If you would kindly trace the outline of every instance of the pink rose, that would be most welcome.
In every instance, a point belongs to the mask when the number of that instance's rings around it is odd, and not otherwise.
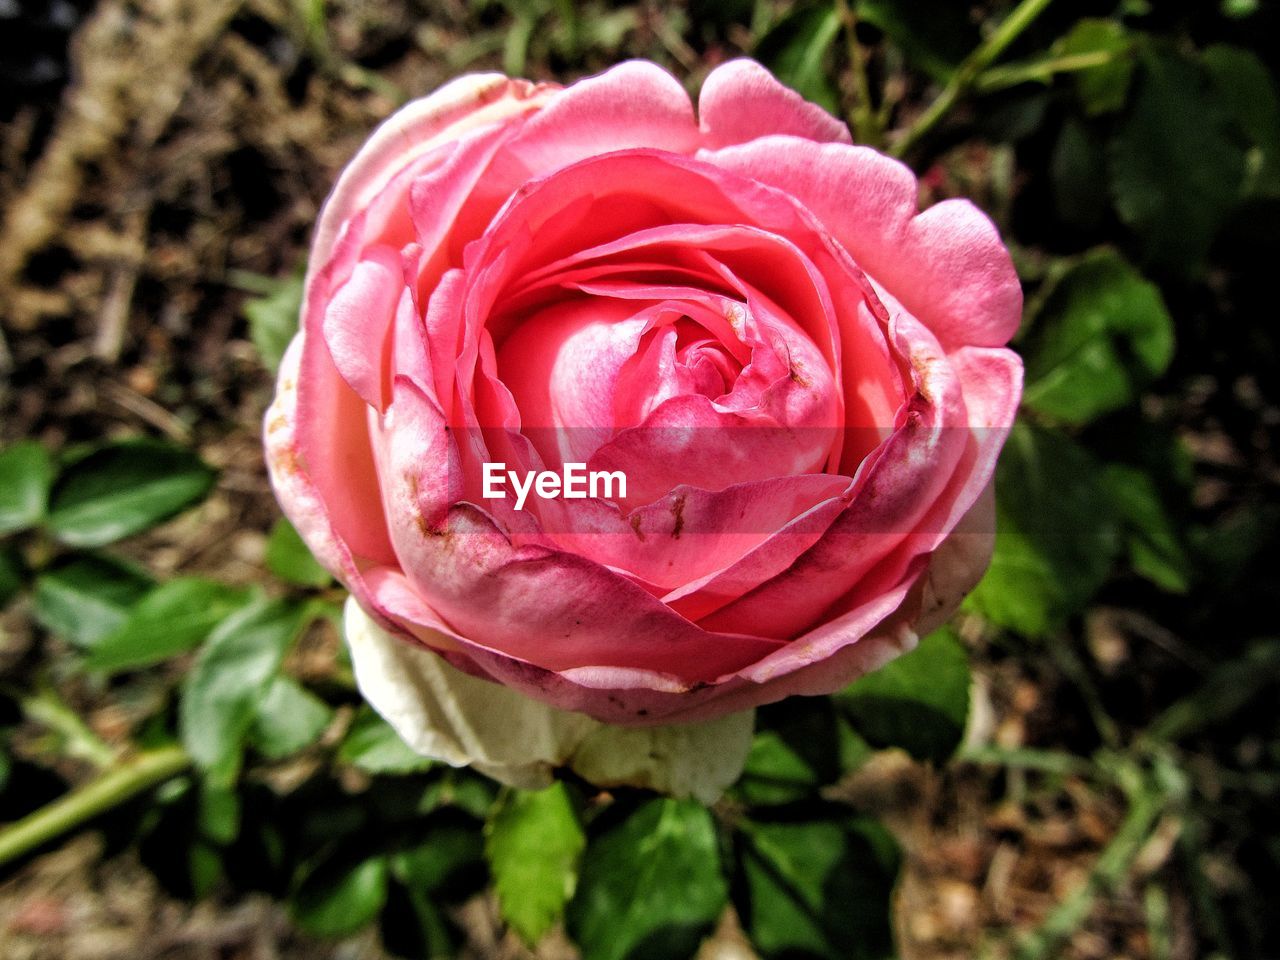
[[[694,108],[678,81],[651,63],[629,62],[565,88],[492,75],[465,76],[402,109],[379,128],[341,175],[316,228],[302,319],[265,424],[268,459],[277,496],[305,540],[378,628],[436,653],[454,667],[552,705],[617,725],[702,721],[795,694],[830,693],[909,647],[948,616],[986,568],[992,543],[992,470],[1020,399],[1021,363],[1005,346],[1020,321],[1020,283],[993,224],[968,201],[949,200],[917,213],[917,180],[903,164],[853,144],[845,126],[775,81],[760,65],[741,59],[713,71]],[[625,475],[627,490],[580,498],[549,495],[485,497],[486,463],[523,475],[565,471],[565,463]]]

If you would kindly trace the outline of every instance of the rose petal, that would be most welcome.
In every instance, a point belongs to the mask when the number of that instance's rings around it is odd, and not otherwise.
[[[344,379],[366,404],[381,410],[389,400],[389,350],[393,320],[404,289],[404,275],[398,250],[385,246],[376,246],[365,251],[348,279],[333,292],[324,309],[323,332],[335,366]]]
[[[770,135],[787,134],[816,141],[850,143],[851,136],[847,126],[820,107],[803,99],[799,94],[779,83],[768,70],[750,59],[738,59],[719,66],[705,80],[699,96],[698,111],[704,146],[713,149]]]
[[[1012,336],[1021,320],[1022,289],[1009,255],[990,219],[967,200],[946,200],[919,214],[916,178],[906,166],[867,147],[816,143],[793,136],[764,137],[751,143],[697,154],[702,159],[789,193],[823,222],[865,271],[930,328],[948,350],[964,345],[1003,346]]]
[[[497,684],[462,673],[434,653],[393,636],[368,617],[353,598],[348,600],[344,612],[344,629],[358,686],[368,701],[415,751],[454,766],[468,765],[506,784],[532,790],[551,784],[556,769],[567,766],[588,781],[602,787],[633,786],[714,803],[740,775],[750,749],[755,715],[750,709],[698,724],[634,728],[607,726],[584,715],[557,709]]]
[[[556,86],[509,79],[501,74],[468,74],[449,82],[430,95],[408,103],[378,127],[344,169],[328,199],[318,221],[312,247],[312,270],[323,266],[343,226],[368,207],[383,192],[390,181],[419,158],[463,135],[466,131],[538,108],[556,90]],[[408,215],[408,205],[402,205],[403,213]]]
[[[561,169],[583,159],[610,152],[644,147],[688,154],[697,149],[700,139],[691,101],[678,80],[657,65],[644,61],[628,61],[572,84],[546,104],[505,151],[504,162],[521,164],[526,178]]]

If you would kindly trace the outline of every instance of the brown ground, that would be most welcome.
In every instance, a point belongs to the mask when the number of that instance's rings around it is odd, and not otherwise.
[[[0,133],[0,281],[4,326],[0,334],[0,442],[33,435],[55,446],[103,435],[157,432],[194,445],[224,473],[212,500],[132,547],[158,572],[199,570],[242,582],[258,576],[265,533],[276,513],[265,483],[257,432],[270,381],[247,337],[235,271],[281,277],[299,265],[317,209],[335,172],[397,97],[431,89],[466,63],[495,65],[499,26],[476,33],[476,18],[460,0],[435,4],[428,15],[404,0],[332,1],[328,41],[309,35],[289,0],[103,0],[73,40],[74,83],[53,107],[25,106]],[[1123,815],[1119,797],[1075,775],[1046,788],[1039,778],[961,763],[941,775],[896,756],[883,756],[841,791],[889,820],[909,851],[897,919],[906,960],[1008,955],[1013,933],[1030,930],[1083,883]],[[128,853],[104,859],[92,834],[75,837],[0,884],[0,955],[6,960],[370,958],[383,956],[372,934],[335,946],[311,943],[293,931],[280,908],[255,895],[192,904],[171,899]],[[1060,678],[985,649],[982,637],[972,637],[978,650],[980,705],[972,739],[1008,747],[1056,744]],[[1064,956],[1079,958],[1150,958],[1142,888],[1128,881],[1094,909]],[[704,66],[690,48],[662,30],[657,8],[641,5],[625,46],[628,53],[655,56],[696,76]],[[492,909],[479,900],[464,910],[475,957],[520,955],[510,937],[497,944]],[[1193,957],[1186,898],[1169,890],[1169,960]],[[33,642],[18,613],[9,615],[0,666]],[[706,957],[750,957],[730,919]],[[1157,876],[1170,852],[1168,841],[1141,852],[1141,875]],[[1126,656],[1124,631],[1112,631],[1106,656]],[[541,954],[564,956],[565,944],[553,941]]]

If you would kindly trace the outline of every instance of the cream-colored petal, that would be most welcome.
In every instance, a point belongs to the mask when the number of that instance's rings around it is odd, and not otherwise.
[[[739,777],[750,749],[755,712],[748,710],[697,724],[640,728],[608,726],[582,714],[557,709],[498,685],[463,673],[432,652],[398,638],[378,626],[352,598],[345,607],[344,628],[358,686],[371,704],[415,751],[455,766],[468,765],[502,782],[525,789],[549,785],[555,768],[568,767],[585,779],[602,787],[637,786],[712,803]]]

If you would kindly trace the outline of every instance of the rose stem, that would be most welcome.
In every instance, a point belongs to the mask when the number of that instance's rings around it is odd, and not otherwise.
[[[1016,38],[1048,7],[1052,0],[1023,0],[1009,15],[956,69],[936,99],[892,147],[891,152],[898,157],[906,155],[936,126],[962,96],[968,92],[982,72],[995,61]]]
[[[189,767],[192,759],[180,746],[172,745],[143,752],[107,771],[22,819],[0,830],[0,866],[19,857],[46,842],[88,821],[94,817],[171,778]]]
[[[851,70],[853,75],[855,101],[851,116],[857,142],[879,148],[883,137],[880,121],[872,107],[870,86],[867,67],[866,53],[856,37],[857,17],[847,0],[837,0],[836,7],[846,39]]]

